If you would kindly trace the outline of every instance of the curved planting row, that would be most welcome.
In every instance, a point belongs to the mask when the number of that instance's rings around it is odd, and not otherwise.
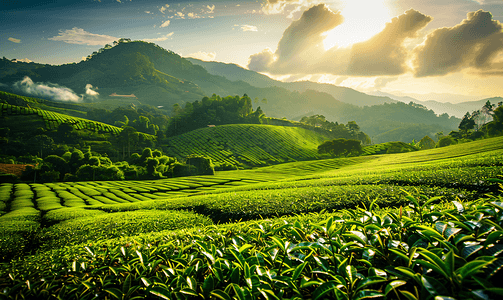
[[[115,126],[99,122],[71,116],[50,111],[35,108],[23,107],[2,103],[0,103],[0,116],[4,114],[9,115],[14,115],[21,114],[25,115],[36,114],[43,118],[47,129],[53,130],[63,123],[68,123],[78,130],[84,129],[116,134],[120,133],[121,129]]]
[[[218,164],[247,165],[261,165],[299,160],[315,159],[319,157],[317,150],[317,146],[329,137],[299,127],[286,127],[266,125],[240,124],[242,125],[225,125],[209,128],[198,129],[181,135],[169,138],[167,146],[167,154],[181,158],[194,154],[202,155],[210,157],[212,161]]]
[[[41,299],[59,298],[64,299],[130,299],[137,298],[190,299],[370,299],[499,299],[503,294],[500,281],[503,264],[503,215],[503,197],[491,198],[463,204],[458,202],[434,204],[438,199],[408,197],[410,209],[381,210],[373,203],[363,209],[353,209],[334,214],[313,214],[280,220],[265,220],[157,234],[141,235],[131,238],[118,238],[98,243],[89,242],[83,245],[63,248],[8,265],[0,265],[0,272],[9,275],[0,277],[0,294],[10,299],[26,298]]]

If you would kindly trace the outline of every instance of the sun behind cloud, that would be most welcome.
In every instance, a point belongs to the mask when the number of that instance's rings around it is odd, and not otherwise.
[[[336,46],[344,48],[348,47],[356,43],[366,41],[381,31],[390,18],[390,13],[385,3],[385,0],[350,0],[348,1],[344,1],[344,6],[341,13],[345,21],[341,25],[326,33],[326,37],[323,43],[326,50],[330,49]]]

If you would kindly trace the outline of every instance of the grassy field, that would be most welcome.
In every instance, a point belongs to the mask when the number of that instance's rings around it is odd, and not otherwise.
[[[396,299],[455,299],[461,296],[468,299],[494,299],[503,292],[496,283],[501,276],[503,245],[503,202],[494,179],[503,175],[503,137],[435,149],[405,153],[294,162],[247,170],[217,172],[215,176],[198,176],[150,181],[86,182],[0,184],[0,253],[3,262],[0,266],[0,298],[70,298],[131,299],[135,297],[175,299],[195,298],[208,299],[302,299],[362,299],[373,297]]]

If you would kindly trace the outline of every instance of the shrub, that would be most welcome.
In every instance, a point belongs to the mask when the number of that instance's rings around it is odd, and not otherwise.
[[[444,136],[438,141],[437,146],[438,148],[447,146],[456,144],[456,142],[453,137],[449,136]]]

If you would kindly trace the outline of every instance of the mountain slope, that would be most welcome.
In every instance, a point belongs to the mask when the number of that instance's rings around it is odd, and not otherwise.
[[[291,91],[303,92],[307,90],[313,90],[328,93],[338,100],[346,103],[360,106],[381,104],[387,102],[392,103],[397,101],[387,97],[372,96],[362,93],[350,88],[342,87],[329,84],[322,84],[308,81],[287,83],[275,80],[253,71],[245,69],[234,64],[229,64],[217,62],[208,62],[192,58],[187,58],[190,62],[204,67],[211,74],[223,76],[230,80],[237,80],[242,81],[257,87],[278,87],[285,88]]]

